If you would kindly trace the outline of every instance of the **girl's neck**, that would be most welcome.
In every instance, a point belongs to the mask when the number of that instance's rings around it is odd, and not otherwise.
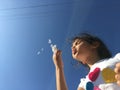
[[[101,59],[98,57],[98,55],[94,56],[90,56],[88,61],[87,64],[90,68],[97,62]]]

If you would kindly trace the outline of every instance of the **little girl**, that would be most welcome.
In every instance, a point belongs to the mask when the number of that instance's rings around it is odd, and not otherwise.
[[[114,78],[115,74],[113,70],[114,67],[117,62],[120,62],[120,54],[115,55],[117,56],[112,57],[110,52],[107,48],[106,46],[98,37],[90,35],[90,34],[85,33],[83,34],[82,34],[73,38],[72,41],[72,48],[71,46],[72,52],[72,57],[83,64],[88,66],[90,69],[90,71],[86,77],[81,79],[80,82],[80,84],[78,86],[78,90],[120,90],[120,88],[116,83],[116,79]],[[57,50],[53,55],[53,60],[55,65],[56,71],[56,84],[57,90],[67,90],[68,88],[65,79],[63,66],[61,54],[61,51],[57,49]]]

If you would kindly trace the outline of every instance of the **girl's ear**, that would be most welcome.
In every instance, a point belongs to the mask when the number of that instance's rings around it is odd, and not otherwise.
[[[92,47],[93,48],[98,48],[100,44],[100,43],[96,41],[97,42],[93,42]]]

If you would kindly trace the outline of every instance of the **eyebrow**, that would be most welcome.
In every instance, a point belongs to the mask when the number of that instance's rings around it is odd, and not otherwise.
[[[73,41],[72,45],[75,43],[80,42],[84,41],[83,40],[77,39]]]

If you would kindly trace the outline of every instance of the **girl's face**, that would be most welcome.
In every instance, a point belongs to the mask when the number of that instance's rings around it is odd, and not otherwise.
[[[72,47],[72,57],[77,60],[82,62],[83,64],[87,64],[88,56],[89,58],[92,53],[93,49],[93,45],[90,44],[85,41],[78,39],[77,39],[73,42]]]

